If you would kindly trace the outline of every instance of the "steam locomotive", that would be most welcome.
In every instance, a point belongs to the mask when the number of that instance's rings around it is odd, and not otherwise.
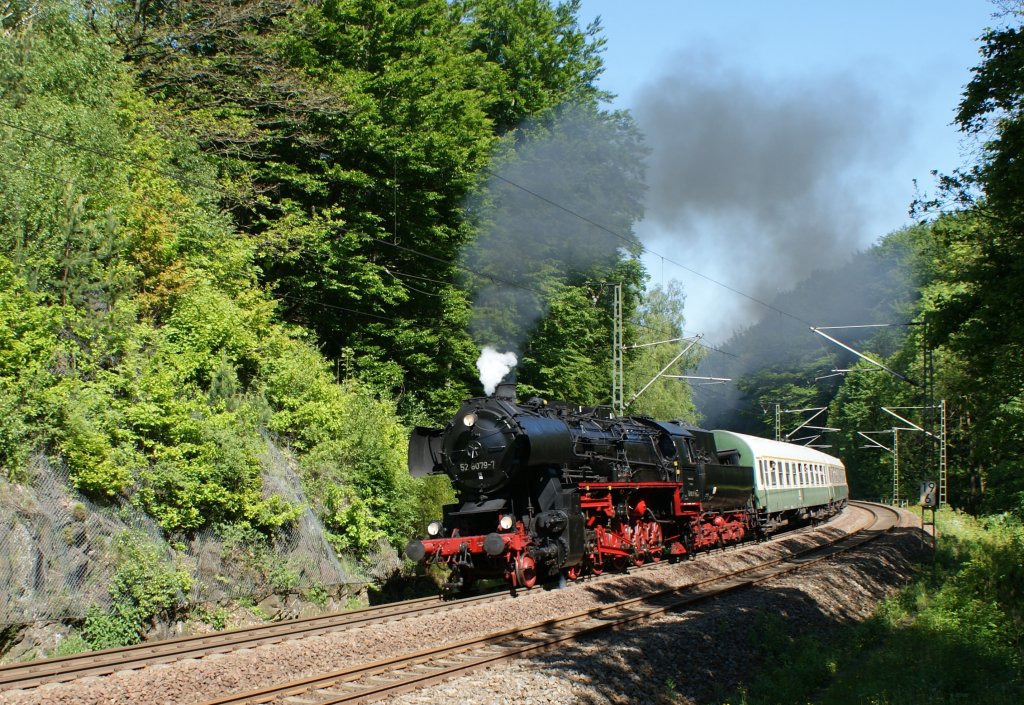
[[[560,575],[569,579],[692,554],[696,551],[762,537],[786,525],[825,518],[842,509],[849,494],[841,461],[813,449],[728,432],[703,430],[678,421],[664,422],[641,416],[616,417],[603,408],[584,409],[533,398],[518,404],[513,384],[500,385],[493,396],[468,399],[444,429],[414,428],[409,445],[409,470],[414,477],[446,472],[457,491],[457,503],[445,506],[443,518],[426,526],[427,538],[410,540],[405,552],[412,560],[447,565],[451,570],[444,590],[464,593],[479,578],[504,578],[514,591]]]

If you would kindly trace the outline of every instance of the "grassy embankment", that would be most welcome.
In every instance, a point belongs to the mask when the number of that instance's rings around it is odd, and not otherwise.
[[[777,615],[763,615],[757,626],[758,650],[766,666],[748,688],[722,701],[734,705],[769,705],[791,703],[826,705],[916,705],[920,703],[967,704],[1024,703],[1024,528],[1019,521],[1003,516],[978,519],[944,509],[937,517],[940,539],[933,563],[923,564],[916,580],[882,605],[871,619],[851,629],[837,628],[828,634],[800,632]]]

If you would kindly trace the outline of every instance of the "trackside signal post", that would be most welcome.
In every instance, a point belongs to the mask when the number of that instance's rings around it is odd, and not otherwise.
[[[932,531],[932,548],[935,549],[937,537],[936,517],[936,513],[939,503],[938,484],[933,480],[929,480],[921,483],[920,488],[921,526],[923,531],[925,526],[931,525]],[[931,520],[926,522],[925,517],[927,510],[931,510]]]

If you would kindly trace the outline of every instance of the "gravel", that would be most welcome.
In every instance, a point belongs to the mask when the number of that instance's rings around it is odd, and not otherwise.
[[[384,702],[422,705],[472,703],[564,703],[703,702],[748,681],[758,667],[756,643],[757,615],[776,614],[812,633],[866,618],[878,603],[912,575],[913,559],[922,549],[916,517],[906,515],[903,528],[865,548],[769,583],[701,604],[694,609],[643,622],[625,630],[591,638],[551,652],[500,665]],[[364,627],[228,653],[22,691],[0,692],[0,704],[196,703],[234,692],[243,692],[295,678],[317,675],[394,655],[578,611],[609,601],[688,583],[822,542],[821,535],[801,534],[704,555],[695,560],[607,580],[587,580],[563,590],[532,590],[512,599],[466,607],[456,611]],[[861,520],[859,511],[848,511],[818,533],[832,535],[845,534]]]

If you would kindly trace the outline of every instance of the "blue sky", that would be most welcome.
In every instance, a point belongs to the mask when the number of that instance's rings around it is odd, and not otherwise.
[[[583,0],[579,19],[584,25],[599,15],[607,42],[601,87],[618,95],[613,106],[633,112],[654,154],[648,176],[648,218],[636,228],[647,248],[762,299],[794,282],[804,269],[835,263],[909,223],[908,206],[915,195],[914,179],[923,191],[932,190],[932,169],[947,172],[969,161],[971,148],[951,125],[958,98],[979,59],[977,39],[985,28],[998,23],[989,0],[862,0],[858,2],[738,0],[723,3],[659,0]],[[704,332],[713,343],[728,337],[735,324],[749,323],[764,312],[757,305],[653,255],[645,258],[653,283],[677,279],[687,290],[687,330]]]

